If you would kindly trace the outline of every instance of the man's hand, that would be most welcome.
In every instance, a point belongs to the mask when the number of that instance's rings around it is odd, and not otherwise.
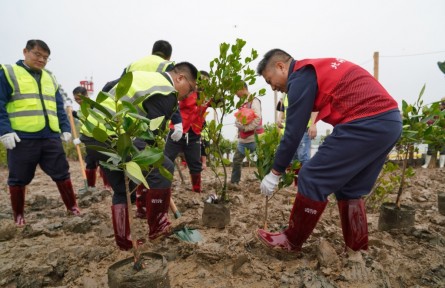
[[[61,139],[65,142],[67,142],[71,140],[72,136],[70,132],[63,132],[61,135]]]
[[[261,188],[261,193],[267,197],[272,195],[279,182],[279,180],[281,176],[280,175],[276,175],[271,171],[270,173],[265,176],[261,183],[260,190]]]
[[[13,133],[7,133],[0,137],[0,140],[5,147],[7,149],[13,150],[16,146],[16,142],[20,142],[21,140],[15,132],[11,132]]]
[[[236,121],[235,124],[235,125],[239,130],[244,131],[244,127],[243,126],[240,122]]]
[[[308,135],[311,140],[313,140],[317,135],[317,128],[315,124],[314,124],[310,126],[308,130]]]
[[[176,142],[178,141],[182,138],[183,134],[183,130],[182,123],[179,123],[174,125],[174,130],[172,134],[171,135],[171,139]]]

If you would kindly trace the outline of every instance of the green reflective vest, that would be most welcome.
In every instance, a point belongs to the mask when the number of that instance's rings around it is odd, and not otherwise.
[[[43,69],[41,74],[40,85],[41,89],[39,89],[39,84],[31,74],[24,68],[16,64],[12,65],[2,65],[6,78],[12,88],[11,100],[7,103],[6,107],[11,124],[11,128],[17,131],[30,132],[37,132],[41,130],[45,127],[45,114],[48,118],[50,129],[55,132],[60,132],[59,121],[57,115],[56,93],[58,89],[58,84],[53,75],[48,71]]]
[[[168,79],[163,74],[155,72],[135,71],[133,74],[133,81],[126,95],[121,98],[117,103],[111,98],[106,98],[103,102],[99,103],[106,108],[111,114],[114,114],[121,109],[122,105],[120,101],[124,100],[131,103],[142,97],[147,99],[155,94],[168,95],[176,91],[174,87]],[[99,123],[93,116],[89,115],[87,121],[107,132],[108,135],[112,135],[115,133],[107,129],[103,123]],[[92,135],[84,124],[81,128],[81,133],[92,138]],[[140,114],[145,116],[143,101],[138,104],[138,110]],[[115,95],[117,84],[110,90],[109,94]],[[96,110],[96,112],[102,114],[101,112]]]
[[[130,64],[126,69],[126,73],[131,72],[139,71],[154,72],[165,72],[168,66],[175,63],[170,61],[166,60],[159,56],[155,55],[149,55],[147,56],[142,58]]]

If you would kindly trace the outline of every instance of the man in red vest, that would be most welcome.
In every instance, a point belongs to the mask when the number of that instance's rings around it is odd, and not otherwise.
[[[286,129],[276,153],[272,170],[261,182],[261,192],[268,197],[272,194],[279,181],[280,175],[284,173],[302,138],[312,111],[319,112],[316,121],[321,120],[334,126],[333,133],[326,138],[316,153],[299,171],[298,191],[290,216],[288,228],[278,233],[271,233],[261,229],[257,231],[258,237],[263,244],[271,248],[297,252],[301,250],[303,244],[311,234],[327,204],[327,197],[334,192],[338,203],[343,234],[346,246],[355,251],[368,248],[368,233],[365,206],[362,197],[369,193],[378,176],[387,156],[401,135],[402,123],[397,103],[374,77],[361,67],[342,59],[336,58],[304,59],[296,61],[284,50],[274,49],[265,54],[256,70],[274,90],[288,94]]]

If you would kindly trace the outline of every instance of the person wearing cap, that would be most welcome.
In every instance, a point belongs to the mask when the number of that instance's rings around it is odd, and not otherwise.
[[[71,138],[70,124],[64,108],[63,99],[59,90],[59,85],[51,72],[45,69],[46,65],[50,60],[50,48],[43,40],[28,40],[23,50],[24,60],[20,60],[12,65],[1,65],[0,74],[0,140],[7,150],[7,157],[9,173],[8,178],[8,184],[14,220],[17,226],[25,226],[24,208],[26,187],[34,177],[37,165],[55,182],[65,206],[70,213],[76,215],[80,214],[70,177],[69,166],[61,141],[69,142]]]
[[[368,249],[368,227],[364,201],[362,197],[370,192],[389,153],[401,135],[402,123],[397,103],[377,80],[364,69],[359,66],[340,58],[325,58],[296,60],[288,53],[280,49],[273,49],[266,53],[258,65],[257,71],[274,90],[288,94],[288,102],[286,128],[276,153],[271,172],[265,176],[261,183],[260,190],[266,196],[271,196],[278,183],[280,178],[288,166],[306,130],[312,112],[318,112],[316,121],[321,120],[334,126],[333,132],[324,141],[316,153],[301,169],[299,173],[298,190],[289,219],[289,226],[281,232],[274,233],[259,229],[257,233],[258,238],[264,245],[277,251],[300,252],[303,244],[311,234],[327,204],[329,195],[334,194],[337,200],[345,246],[355,251]]]

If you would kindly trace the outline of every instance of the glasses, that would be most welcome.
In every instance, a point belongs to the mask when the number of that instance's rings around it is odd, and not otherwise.
[[[44,60],[46,62],[48,62],[52,59],[48,57],[50,56],[45,56],[38,52],[36,52],[32,50],[30,51],[28,52],[31,52],[37,59],[41,59],[40,58]]]

